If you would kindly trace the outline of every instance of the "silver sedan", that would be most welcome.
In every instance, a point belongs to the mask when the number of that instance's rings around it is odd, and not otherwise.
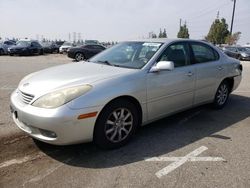
[[[241,80],[242,66],[239,61],[228,57],[214,47],[204,42],[192,40],[183,40],[153,39],[151,40],[122,42],[110,48],[95,56],[86,62],[74,63],[54,67],[30,74],[22,79],[18,87],[11,95],[11,109],[14,121],[19,128],[34,138],[51,144],[62,145],[94,141],[100,148],[117,148],[128,142],[135,132],[137,127],[195,106],[211,102],[215,108],[223,108],[227,102],[230,93],[237,88]]]

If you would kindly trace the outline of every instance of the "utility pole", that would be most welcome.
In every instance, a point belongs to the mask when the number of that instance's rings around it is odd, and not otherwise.
[[[232,18],[231,24],[230,33],[232,36],[233,26],[234,20],[235,10],[236,4],[236,0],[231,0],[234,1],[233,9]]]
[[[182,24],[182,19],[180,19],[180,29]]]

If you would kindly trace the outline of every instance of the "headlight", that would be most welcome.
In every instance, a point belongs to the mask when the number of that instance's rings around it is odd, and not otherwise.
[[[63,104],[67,103],[72,100],[84,94],[89,91],[92,87],[93,86],[88,85],[84,85],[82,86],[78,86],[64,89],[60,90],[44,95],[35,101],[32,105],[36,107],[45,108],[49,109],[56,108],[63,105]]]

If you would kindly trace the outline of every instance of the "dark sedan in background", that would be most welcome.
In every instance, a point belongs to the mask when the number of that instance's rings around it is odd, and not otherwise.
[[[39,42],[34,40],[19,40],[16,45],[11,47],[8,49],[8,53],[11,55],[34,55],[36,54],[41,55],[45,52],[43,52],[43,48]]]
[[[222,49],[225,54],[231,57],[241,60],[250,60],[250,50],[245,47],[233,46],[225,46],[227,47],[223,47]]]
[[[68,51],[68,57],[77,60],[75,61],[80,61],[88,59],[102,51],[106,49],[104,46],[96,44],[87,44],[89,45],[85,45],[77,47],[70,48]]]
[[[43,47],[44,54],[45,53],[59,53],[59,48],[60,46],[53,42],[44,42],[41,44]]]

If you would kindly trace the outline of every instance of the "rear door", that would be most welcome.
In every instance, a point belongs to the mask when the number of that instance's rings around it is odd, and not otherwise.
[[[221,63],[219,53],[211,47],[210,46],[203,43],[197,42],[193,42],[189,45],[191,46],[192,56],[192,63],[195,64],[196,70],[196,78],[195,91],[194,104],[198,104],[206,102],[213,100],[216,91],[219,83],[223,77],[225,73],[225,68],[223,64]]]

